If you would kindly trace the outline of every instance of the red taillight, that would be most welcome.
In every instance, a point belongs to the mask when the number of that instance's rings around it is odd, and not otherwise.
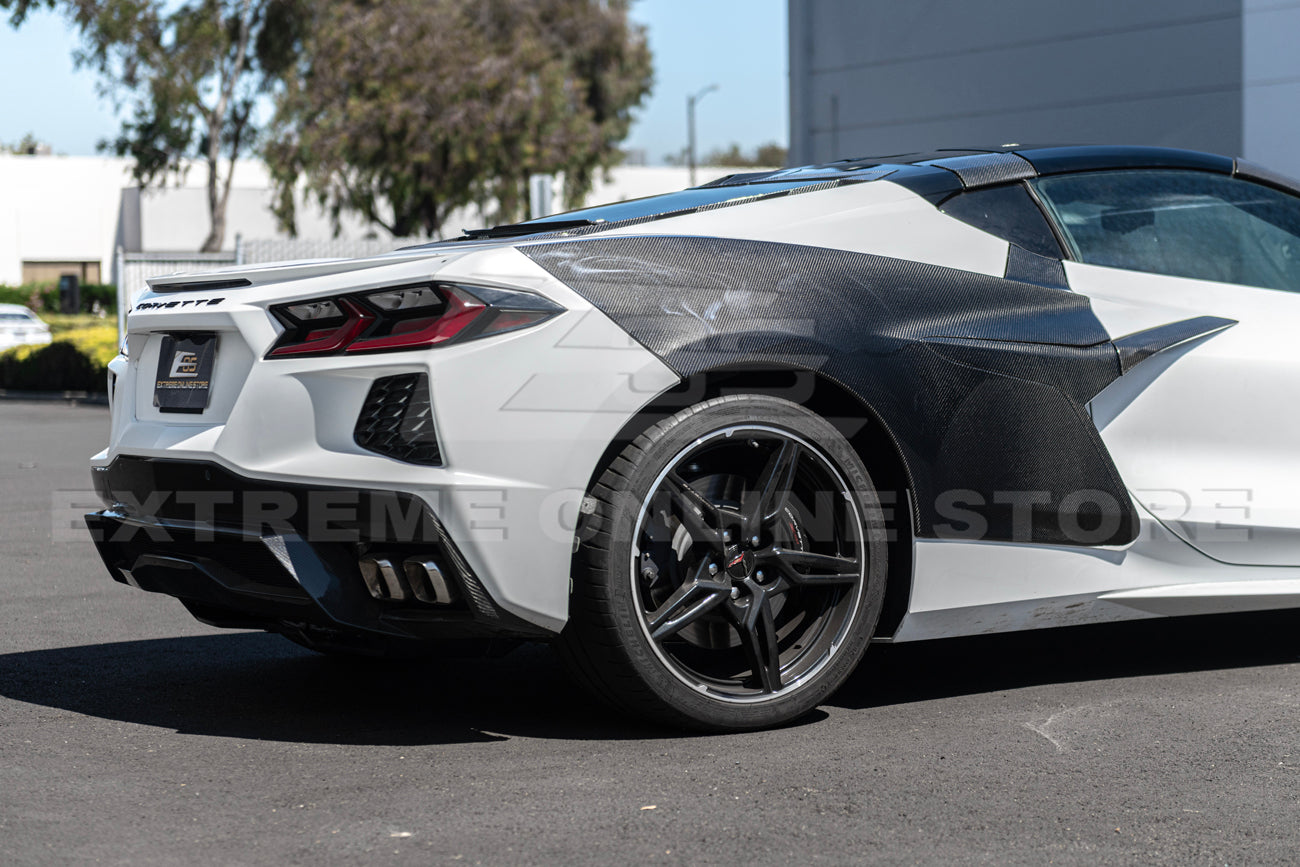
[[[348,299],[339,299],[337,305],[341,312],[340,316],[314,323],[325,327],[311,328],[312,319],[304,323],[294,322],[300,335],[300,339],[291,338],[290,342],[285,342],[283,337],[288,337],[295,332],[288,330],[269,354],[278,357],[296,355],[335,352],[347,346],[365,331],[376,320],[374,314]]]
[[[343,297],[318,299],[276,306],[270,310],[286,329],[267,355],[271,357],[388,351],[424,348],[524,328],[544,321],[564,310],[560,306],[532,293],[492,288],[472,288],[440,283],[411,285]]]
[[[433,315],[417,316],[395,320],[388,329],[388,335],[371,337],[355,341],[346,347],[346,353],[433,346],[450,340],[459,334],[488,308],[485,304],[457,287],[444,287],[446,301],[441,312]]]

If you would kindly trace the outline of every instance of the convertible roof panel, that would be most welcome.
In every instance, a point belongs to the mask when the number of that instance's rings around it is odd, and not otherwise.
[[[1030,162],[1039,175],[1044,175],[1112,169],[1163,168],[1189,169],[1231,174],[1233,170],[1233,159],[1196,151],[1171,148],[1130,146],[1071,146],[1067,147],[1020,149],[1015,152]]]
[[[1229,158],[1196,151],[1148,146],[1103,146],[1083,145],[1051,146],[1010,144],[995,148],[954,149],[849,159],[823,164],[782,169],[770,172],[752,172],[729,175],[705,186],[734,186],[813,178],[874,180],[886,178],[928,198],[937,198],[965,189],[973,189],[1046,175],[1111,169],[1156,168],[1191,169],[1233,174],[1235,162]]]

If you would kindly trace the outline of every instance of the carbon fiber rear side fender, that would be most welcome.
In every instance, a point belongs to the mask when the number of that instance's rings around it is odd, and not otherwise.
[[[1087,545],[1128,543],[1136,537],[1137,518],[1126,490],[1085,409],[1086,401],[1121,373],[1117,352],[1086,298],[1066,290],[899,259],[832,249],[731,239],[669,236],[596,237],[522,246],[521,251],[594,304],[683,377],[727,369],[805,368],[841,385],[891,433],[914,493],[918,536]]]

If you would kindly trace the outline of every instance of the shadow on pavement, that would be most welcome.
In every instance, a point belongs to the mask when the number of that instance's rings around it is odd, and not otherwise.
[[[329,658],[298,648],[280,636],[243,632],[71,647],[0,655],[0,696],[95,717],[168,728],[187,734],[296,742],[371,745],[421,745],[505,740],[507,736],[619,739],[672,736],[667,732],[615,717],[570,682],[548,647],[528,644],[500,658],[459,658],[396,662]]]
[[[1052,684],[1293,663],[1300,659],[1300,612],[1288,611],[1136,621],[871,647],[862,664],[829,703],[839,707],[858,709]]]
[[[512,736],[610,740],[676,737],[679,733],[639,723],[608,711],[570,682],[548,647],[528,644],[501,658],[433,659],[412,662],[350,661],[323,657],[295,647],[279,636],[256,633],[225,634],[91,645],[0,655],[0,697],[92,716],[166,728],[188,734],[294,742],[370,745],[420,745],[502,741]],[[1288,612],[1141,622],[873,647],[858,670],[829,703],[842,708],[860,709],[1048,684],[1289,663],[1300,657],[1300,613]],[[818,710],[795,724],[813,724],[827,716]]]

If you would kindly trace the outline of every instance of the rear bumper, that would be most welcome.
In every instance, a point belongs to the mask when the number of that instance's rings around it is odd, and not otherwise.
[[[129,354],[113,361],[112,434],[108,449],[90,460],[97,472],[121,456],[211,462],[241,476],[280,485],[319,485],[405,492],[421,498],[450,535],[496,605],[549,632],[560,631],[567,619],[574,527],[583,495],[607,446],[650,400],[678,383],[676,374],[613,322],[518,251],[502,247],[452,255],[436,251],[358,263],[330,263],[316,276],[288,279],[298,271],[287,267],[258,272],[258,285],[224,293],[172,293],[146,297],[151,306],[127,317]],[[418,351],[269,359],[264,355],[279,335],[269,305],[434,279],[526,289],[553,300],[568,310],[540,325],[483,339]],[[371,393],[381,378],[427,376],[430,414],[439,449],[438,465],[410,462],[359,433]],[[162,342],[167,335],[192,331],[216,333],[219,338],[208,409],[201,414],[163,413],[153,403]]]
[[[270,483],[245,478],[209,462],[166,460],[121,456],[93,472],[96,490],[109,507],[85,518],[103,561],[117,582],[179,598],[200,619],[218,626],[260,628],[281,632],[317,630],[423,640],[486,637],[544,637],[550,633],[500,608],[487,593],[436,515],[420,497],[400,492]],[[398,599],[374,592],[361,572],[362,558],[434,562],[451,591],[449,601],[423,601],[412,593]]]

